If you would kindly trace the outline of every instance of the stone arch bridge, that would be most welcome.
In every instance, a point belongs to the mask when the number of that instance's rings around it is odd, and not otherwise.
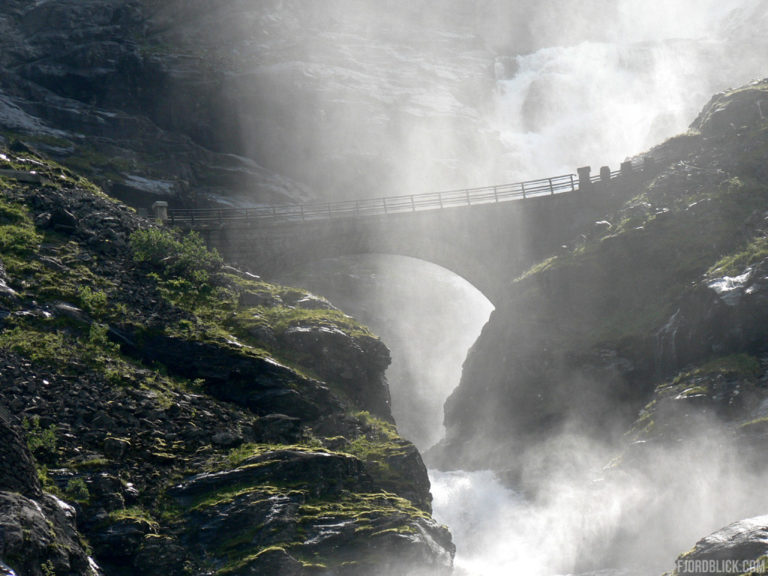
[[[604,166],[597,177],[589,177],[590,168],[579,168],[579,175],[567,175],[520,183],[464,190],[343,202],[286,205],[239,209],[167,210],[165,203],[155,203],[155,215],[171,224],[197,230],[211,247],[216,248],[226,260],[267,278],[299,268],[308,263],[335,256],[376,253],[409,256],[441,265],[468,280],[493,303],[497,303],[511,281],[535,263],[557,251],[612,207],[617,206],[645,179],[653,175],[651,161],[640,170],[627,161],[617,173]]]

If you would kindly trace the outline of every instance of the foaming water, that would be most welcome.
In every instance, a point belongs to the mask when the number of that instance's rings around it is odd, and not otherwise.
[[[478,337],[493,308],[489,300],[465,279],[442,267],[419,259],[394,255],[368,254],[325,259],[284,277],[284,281],[300,285],[328,298],[372,328],[391,350],[392,362],[386,373],[392,395],[392,410],[400,433],[425,451],[443,437],[443,404],[459,382],[462,364],[469,348]]]
[[[505,166],[529,174],[571,173],[574,167],[598,162],[612,164],[614,168],[629,155],[639,153],[671,136],[684,131],[711,94],[714,83],[705,72],[707,60],[723,48],[716,42],[678,40],[631,44],[583,42],[573,46],[547,48],[514,59],[514,74],[498,83],[496,123],[507,150]]]
[[[727,429],[713,420],[704,419],[690,425],[692,441],[663,446],[640,444],[625,447],[611,466],[606,466],[611,449],[577,437],[558,440],[536,451],[550,455],[555,450],[560,467],[536,478],[536,494],[523,495],[507,487],[490,471],[431,471],[434,517],[451,528],[457,549],[455,563],[457,576],[505,576],[509,575],[546,576],[577,574],[584,576],[628,576],[658,574],[670,569],[678,555],[689,549],[700,538],[736,520],[763,514],[768,510],[768,501],[762,488],[768,480],[765,470],[754,469],[740,458],[739,448],[729,440]]]

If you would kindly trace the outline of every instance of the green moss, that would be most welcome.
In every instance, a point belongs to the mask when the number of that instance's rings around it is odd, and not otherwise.
[[[517,282],[551,269],[558,263],[558,256],[552,256],[536,264],[530,268],[514,281]]]
[[[678,387],[682,383],[684,384],[694,378],[719,374],[737,377],[752,380],[756,379],[762,372],[762,370],[759,359],[746,353],[742,353],[721,357],[715,358],[696,368],[690,371],[681,372],[668,384],[662,385],[661,389],[673,387]]]
[[[145,523],[155,529],[159,527],[158,522],[153,517],[150,512],[143,508],[138,506],[117,510],[116,510],[109,513],[109,519],[110,523],[114,523],[127,521],[131,521],[139,523]]]
[[[0,253],[9,253],[16,256],[26,256],[36,251],[42,240],[42,235],[37,232],[28,209],[25,205],[0,198]]]
[[[371,331],[357,322],[351,317],[337,310],[330,310],[320,309],[314,310],[282,306],[274,307],[258,307],[240,310],[234,320],[235,325],[242,331],[247,332],[257,326],[268,326],[277,333],[281,333],[292,327],[313,326],[339,329],[351,337],[374,337]]]
[[[75,357],[76,351],[75,339],[61,331],[45,331],[29,326],[17,326],[0,332],[0,348],[8,349],[35,362],[51,366],[58,366],[69,363]]]
[[[707,276],[712,279],[724,276],[735,276],[744,272],[748,267],[765,259],[768,258],[768,236],[762,236],[752,240],[741,249],[719,259],[707,272]]]

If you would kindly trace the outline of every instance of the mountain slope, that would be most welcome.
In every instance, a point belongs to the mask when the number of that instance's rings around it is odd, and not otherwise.
[[[20,575],[37,574],[47,565],[57,574],[89,574],[88,553],[106,574],[324,574],[396,574],[411,564],[441,573],[450,569],[453,551],[449,533],[430,518],[429,481],[417,450],[397,434],[389,410],[389,392],[383,373],[390,360],[387,348],[366,329],[328,303],[299,290],[266,284],[253,275],[227,267],[194,236],[184,237],[136,217],[133,210],[104,195],[88,181],[17,144],[0,154],[0,362],[3,435],[26,438],[27,449],[15,439],[6,459],[19,452],[27,472],[5,467],[0,482],[4,506],[0,515],[0,533],[11,534],[19,524],[18,507],[35,507],[56,532],[44,535],[24,527],[23,538],[2,540],[0,560]],[[37,476],[30,469],[28,448],[37,460]]]

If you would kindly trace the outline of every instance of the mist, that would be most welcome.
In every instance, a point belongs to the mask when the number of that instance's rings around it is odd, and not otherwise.
[[[671,0],[503,1],[334,1],[310,8],[288,0],[275,4],[271,29],[290,50],[274,51],[262,70],[261,111],[294,110],[289,121],[259,119],[245,140],[250,154],[272,169],[299,181],[319,197],[342,199],[405,194],[502,183],[569,173],[584,165],[612,167],[687,129],[712,94],[766,75],[768,0]],[[457,544],[456,576],[592,574],[645,575],[672,569],[675,558],[709,532],[747,516],[768,511],[763,488],[768,477],[743,460],[722,423],[706,420],[692,427],[684,443],[652,447],[617,436],[600,440],[567,431],[534,453],[519,454],[525,477],[516,491],[488,470],[430,470],[435,518],[449,526]],[[415,267],[400,270],[393,259],[322,262],[290,280],[326,296],[370,325],[393,350],[393,365],[388,374],[394,413],[400,432],[424,450],[442,437],[442,401],[459,382],[462,361],[490,311],[489,303],[466,288],[445,290],[452,283]],[[542,466],[541,459],[558,462],[557,466]],[[473,317],[471,328],[461,315]]]
[[[685,130],[711,94],[762,76],[768,41],[761,32],[768,10],[766,0],[642,2],[593,0],[576,4],[562,0],[508,2],[497,0],[478,2],[333,1],[315,5],[286,0],[267,3],[257,45],[246,47],[259,53],[254,100],[242,127],[243,148],[260,163],[299,182],[317,196],[337,199],[406,194],[501,183],[568,173],[583,165],[613,165]]]
[[[513,574],[536,576],[597,572],[607,575],[657,575],[672,569],[676,558],[705,535],[742,518],[754,516],[768,509],[768,501],[763,490],[768,474],[753,470],[747,458],[727,439],[730,433],[715,421],[704,421],[692,428],[686,442],[665,447],[630,444],[621,449],[568,433],[551,441],[546,457],[559,459],[559,465],[544,476],[533,472],[526,482],[537,487],[535,493],[522,494],[507,487],[490,471],[430,471],[436,519],[451,526],[457,548],[455,575],[459,576],[499,576]],[[535,454],[524,455],[529,468],[536,469]]]
[[[493,308],[488,299],[466,280],[440,266],[410,257],[378,254],[349,256],[322,260],[285,276],[285,281],[302,286],[343,305],[344,310],[369,326],[391,350],[392,362],[386,373],[392,398],[391,407],[400,434],[424,452],[444,437],[443,406],[447,398],[459,382],[462,365],[468,349],[478,337]]]

